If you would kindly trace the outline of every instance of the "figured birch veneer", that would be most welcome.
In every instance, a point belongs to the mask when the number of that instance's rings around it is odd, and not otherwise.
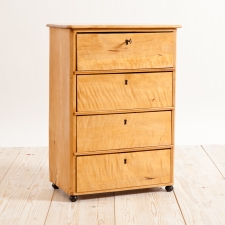
[[[172,81],[173,77],[173,72],[166,72],[162,73],[143,73],[113,74],[91,75],[77,75],[77,100],[78,98],[77,107],[77,111],[86,111],[126,109],[144,108],[157,107],[172,107],[173,103]],[[76,106],[75,104],[74,110]]]
[[[109,154],[90,156],[77,157],[77,186],[78,192],[98,191],[115,189],[122,188],[129,188],[133,186],[148,186],[153,184],[166,183],[170,182],[170,155],[171,151],[167,149],[166,150],[148,151],[137,152],[129,153]],[[124,165],[124,160],[127,162]]]
[[[174,49],[174,32],[164,32],[162,33],[124,33],[84,34],[77,34],[77,66],[78,70],[99,70],[122,69],[152,68],[158,68],[173,67]],[[130,44],[126,44],[125,40],[131,40],[132,40]]]
[[[180,26],[175,25],[115,26],[48,25],[50,29],[50,90],[49,135],[49,156],[50,178],[54,188],[60,188],[70,195],[70,201],[77,201],[77,195],[145,188],[160,186],[167,186],[166,190],[171,192],[174,178],[174,126],[175,92],[176,52],[176,31]]]
[[[84,152],[104,150],[111,149],[115,149],[130,148],[151,146],[166,145],[171,145],[171,111],[162,111],[160,112],[153,112],[135,113],[119,114],[103,115],[81,116],[77,116],[77,152]]]

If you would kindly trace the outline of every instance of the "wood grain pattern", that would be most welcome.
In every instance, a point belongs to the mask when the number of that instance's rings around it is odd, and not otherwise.
[[[21,152],[22,148],[0,148],[0,163],[1,161],[0,170],[0,182],[3,179],[9,169],[11,165]]]
[[[103,190],[110,190],[119,188],[123,188],[135,186],[145,186],[155,184],[162,184],[170,182],[170,150],[159,150],[155,151],[148,151],[128,153],[110,154],[105,155],[89,156],[85,156],[77,157],[77,192],[83,192]]]
[[[225,220],[225,209],[224,211],[225,206],[224,201],[225,203],[225,185],[218,187],[210,188],[200,188],[192,187],[192,184],[188,182],[185,184],[179,180],[175,180],[175,185],[176,189],[175,190],[176,196],[178,200],[178,204],[180,205],[186,224],[197,225],[214,224],[223,225]]]
[[[217,145],[203,145],[202,147],[213,162],[219,171],[223,176],[225,179],[225,146]]]
[[[76,170],[73,168],[76,167],[76,159],[73,154],[76,150],[76,128],[74,131],[74,127],[76,127],[76,120],[73,119],[74,115],[73,114],[73,104],[77,102],[77,98],[72,94],[77,92],[77,89],[76,84],[74,87],[74,80],[76,80],[76,79],[73,74],[76,69],[76,37],[77,33],[71,31],[70,34],[70,47],[71,45],[70,54],[70,102],[70,194],[73,195],[76,191]]]
[[[70,193],[71,191],[71,183],[72,181],[70,176],[71,170],[70,172],[71,164],[73,159],[72,155],[72,151],[70,143],[71,137],[71,113],[72,115],[71,108],[70,96],[71,94],[70,90],[71,64],[71,35],[70,30],[59,29],[51,28],[50,31],[50,94],[49,117],[49,154],[50,176],[50,180],[65,191],[65,192]]]
[[[175,187],[174,191],[183,214],[186,224],[194,224],[198,225],[213,224],[224,224],[225,218],[225,181],[223,177],[203,149],[199,146],[186,146],[182,147],[176,147],[175,174]]]
[[[185,223],[173,192],[167,193],[164,188],[153,188],[149,189],[136,191],[120,192],[115,193],[115,213],[116,225],[145,225],[149,224],[162,225],[166,224],[171,225],[184,225]]]
[[[143,108],[160,107],[172,107],[172,72],[167,72],[165,73],[151,73],[129,74],[115,74],[93,75],[77,75],[77,96],[78,100],[77,111],[87,111],[104,110],[127,109]],[[76,104],[74,104],[74,111],[76,111]],[[74,98],[76,97],[76,93],[74,91]]]
[[[125,33],[115,34],[111,33],[103,34],[77,34],[77,69],[81,71],[84,70],[95,70],[126,69],[149,68],[158,68],[173,67],[174,63],[173,61],[174,47],[174,32],[165,32],[163,33]],[[125,40],[128,39],[132,39],[132,44],[126,45]]]
[[[175,148],[175,158],[176,156],[175,165],[175,172],[176,170],[175,177],[178,179],[182,179],[182,181],[187,182],[185,183],[190,182],[190,184],[194,185],[191,187],[201,188],[214,187],[218,186],[218,184],[222,183],[225,181],[214,164],[202,148],[201,146],[180,146]]]
[[[79,201],[72,203],[68,201],[68,197],[65,193],[60,190],[56,190],[53,197],[52,202],[46,221],[45,225],[50,225],[54,224],[61,225],[67,225],[71,224],[76,225],[114,225],[114,194],[105,194],[86,196],[79,196]]]
[[[105,115],[91,116],[77,116],[77,152],[84,152],[101,150],[114,149],[128,148],[139,147],[151,146],[164,145],[171,145],[171,111],[165,111],[161,112],[136,113],[120,114]]]
[[[176,91],[176,69],[175,70],[173,73],[172,89],[172,93],[173,91],[172,96],[173,100],[171,101],[173,102],[172,105],[174,108],[172,115],[172,143],[174,146],[175,142],[175,107]],[[174,60],[173,58],[174,62],[174,68],[176,68],[176,44],[174,46]],[[176,43],[176,39],[177,31],[174,31],[174,44],[175,42]]]
[[[7,173],[0,183],[0,225],[9,224],[44,224],[45,219],[48,211],[53,193],[53,190],[49,181],[48,180],[48,148],[23,148],[22,150],[15,160],[9,168]]]

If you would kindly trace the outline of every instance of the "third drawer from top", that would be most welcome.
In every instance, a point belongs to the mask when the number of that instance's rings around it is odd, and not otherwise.
[[[152,146],[167,145],[171,145],[172,111],[160,111],[156,112],[129,113],[121,114],[98,115],[80,116],[74,116],[74,120],[76,120],[77,127],[76,136],[77,152],[89,152],[113,149],[134,148]]]

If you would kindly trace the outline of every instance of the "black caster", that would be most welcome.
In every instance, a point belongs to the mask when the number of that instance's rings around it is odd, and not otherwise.
[[[52,185],[52,186],[54,189],[58,189],[60,187],[56,186],[53,182]]]
[[[78,196],[72,196],[72,194],[69,198],[71,202],[76,202],[78,200]]]
[[[174,187],[173,189],[173,186],[166,186],[165,188],[167,192],[169,192],[173,191]]]

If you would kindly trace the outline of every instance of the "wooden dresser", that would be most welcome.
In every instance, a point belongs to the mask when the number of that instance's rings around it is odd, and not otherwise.
[[[173,191],[174,173],[174,128],[175,94],[176,50],[176,31],[180,26],[173,25],[125,26],[88,26],[66,25],[47,25],[50,29],[50,110],[49,121],[49,156],[50,178],[53,188],[61,188],[69,195],[71,201],[76,201],[78,195],[155,187],[156,186],[166,186],[167,191]]]

